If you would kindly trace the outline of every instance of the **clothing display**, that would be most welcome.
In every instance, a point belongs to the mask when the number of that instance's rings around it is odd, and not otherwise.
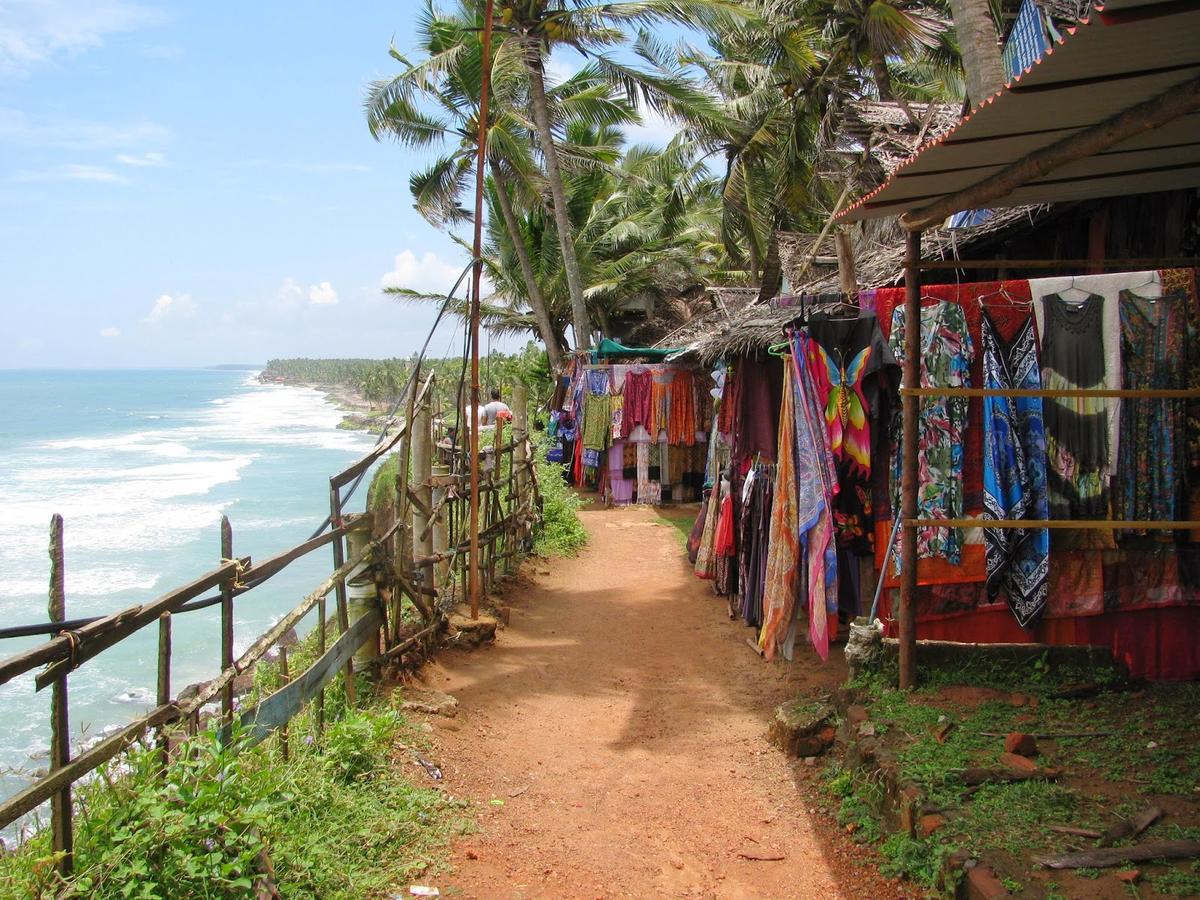
[[[967,398],[936,396],[921,398],[918,417],[919,483],[917,501],[917,517],[925,519],[958,519],[963,517],[963,439],[967,424]],[[970,368],[974,350],[961,305],[944,302],[921,308],[922,352],[919,386],[927,388],[971,387]],[[942,556],[955,565],[961,560],[963,541],[962,529],[937,526],[925,526],[917,530],[917,552],[919,557]],[[902,362],[906,354],[904,309],[894,310],[889,344],[896,359]],[[898,424],[894,428],[893,507],[898,509],[901,472],[900,434]]]
[[[1184,518],[1187,463],[1187,401],[1183,399],[1129,398],[1121,406],[1119,457],[1113,484],[1113,518],[1132,520],[1172,520]],[[1127,290],[1120,293],[1120,312],[1122,336],[1123,386],[1127,389],[1182,389],[1187,385],[1189,365],[1194,367],[1194,336],[1189,334],[1186,295],[1171,294],[1156,298],[1145,298]],[[1129,533],[1146,533],[1140,529],[1131,529]]]
[[[985,517],[997,520],[1045,520],[1048,516],[1045,437],[1042,418],[1043,402],[1041,397],[990,397],[984,397],[984,479]],[[1049,530],[1035,526],[1028,529],[985,528],[988,597],[994,602],[1002,590],[1020,626],[1029,627],[1039,620],[1046,606],[1049,578]],[[997,325],[984,313],[982,333],[984,387],[994,389],[1037,389],[1042,386],[1032,311],[1011,341],[1005,341]]]

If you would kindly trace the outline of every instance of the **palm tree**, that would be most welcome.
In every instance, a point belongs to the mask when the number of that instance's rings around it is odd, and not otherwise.
[[[664,78],[627,66],[601,50],[625,43],[627,27],[671,20],[686,25],[697,25],[718,10],[737,10],[737,4],[714,0],[631,0],[612,2],[587,0],[513,0],[502,8],[501,27],[514,35],[524,51],[523,58],[529,80],[530,110],[544,165],[571,304],[576,350],[589,347],[591,340],[591,323],[584,295],[584,283],[573,235],[559,144],[555,136],[553,99],[546,85],[545,63],[556,46],[567,46],[593,59],[602,74],[624,89],[631,104],[645,101],[658,110],[669,110],[678,104],[703,104],[704,95],[687,82]]]
[[[948,0],[951,9],[966,78],[966,93],[972,106],[977,105],[999,90],[1004,85],[1004,73],[996,26],[988,0]]]

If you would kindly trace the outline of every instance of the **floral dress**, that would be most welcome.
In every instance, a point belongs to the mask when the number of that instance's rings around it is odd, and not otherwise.
[[[918,420],[918,478],[917,519],[954,519],[963,517],[963,437],[967,425],[968,399],[964,397],[921,397]],[[943,301],[921,308],[922,351],[920,386],[930,388],[970,387],[970,367],[974,351],[963,309],[959,305]],[[917,552],[919,557],[942,557],[955,566],[961,564],[963,541],[962,529],[929,525],[917,530]],[[900,487],[903,461],[900,421],[898,415],[893,428],[893,465],[892,496],[894,509],[901,510]],[[896,359],[902,363],[906,355],[905,308],[897,307],[893,312],[889,346]]]
[[[1172,520],[1181,518],[1183,477],[1186,470],[1187,399],[1125,399],[1121,414],[1117,472],[1113,487],[1114,518],[1132,520]],[[1170,295],[1155,299],[1144,298],[1129,291],[1120,292],[1120,312],[1124,387],[1128,389],[1177,389],[1185,387],[1191,360],[1186,296]]]

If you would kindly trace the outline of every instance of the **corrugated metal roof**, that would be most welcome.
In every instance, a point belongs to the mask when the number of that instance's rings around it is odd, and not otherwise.
[[[1074,28],[1023,75],[980,105],[953,130],[925,146],[880,188],[839,216],[842,221],[904,214],[978,183],[1029,154],[1110,119],[1128,109],[1200,76],[1200,0],[1112,0]],[[1105,151],[1054,170],[989,203],[993,206],[1016,206],[1200,186],[1200,114],[1191,114],[1114,146]]]

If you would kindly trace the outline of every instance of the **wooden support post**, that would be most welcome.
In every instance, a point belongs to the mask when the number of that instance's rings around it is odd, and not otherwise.
[[[163,613],[159,619],[158,649],[157,693],[156,700],[159,707],[165,706],[171,699],[171,667],[172,625],[170,613]],[[169,760],[170,747],[167,728],[164,724],[157,729],[157,747],[161,757],[161,764],[164,774]]]
[[[344,578],[338,578],[335,584],[336,606],[340,633],[345,634],[349,626],[348,620],[346,582]],[[330,493],[331,527],[341,527],[342,523],[340,492],[339,488],[331,482]],[[353,673],[353,660],[347,660],[344,671],[344,686],[347,708],[355,707],[355,689]],[[343,538],[339,536],[333,543],[334,569],[339,569],[345,562]]]
[[[528,455],[528,390],[525,384],[516,384],[513,389],[513,415],[512,440],[514,444],[512,462],[515,473],[515,496],[512,506],[512,511],[523,508],[529,482],[527,471]],[[524,541],[524,527],[515,533],[515,539],[518,544]]]
[[[434,552],[434,538],[430,524],[429,511],[433,509],[434,497],[432,482],[432,436],[430,404],[428,399],[415,410],[413,426],[411,431],[413,479],[415,493],[419,502],[412,503],[412,560],[427,557]],[[429,567],[414,571],[412,580],[417,586],[434,587],[433,569]]]
[[[917,436],[920,399],[906,394],[903,398],[902,447],[901,515],[903,522],[901,548],[901,579],[898,615],[899,647],[899,688],[910,689],[916,686],[916,629],[917,529],[906,522],[917,517],[918,455]],[[921,231],[911,231],[906,236],[907,247],[905,277],[905,332],[906,338],[903,379],[905,387],[920,386],[922,343],[920,300],[920,271],[915,267],[921,256]]]
[[[52,834],[52,849],[58,856],[56,867],[61,877],[68,878],[73,870],[72,790],[69,784],[51,796]],[[51,699],[51,746],[49,768],[51,775],[70,763],[70,741],[67,675],[65,671],[53,684]],[[48,614],[52,623],[66,620],[64,579],[63,518],[56,513],[51,519],[49,552],[50,568]]]
[[[317,601],[317,653],[318,659],[326,653],[326,600],[324,594]],[[317,693],[315,704],[316,712],[316,728],[318,737],[324,735],[325,690],[323,686]]]
[[[835,234],[835,241],[837,253],[840,288],[846,295],[854,295],[858,293],[858,284],[856,279],[855,262],[850,235],[844,228],[838,230]]]
[[[450,560],[442,557],[447,551],[449,543],[449,533],[448,529],[450,512],[449,506],[446,502],[447,487],[440,480],[432,489],[432,500],[435,511],[431,539],[431,553],[439,558],[432,567],[432,585],[440,597],[449,587],[450,567]],[[436,480],[450,474],[450,466],[432,466],[432,473]]]
[[[233,665],[234,636],[233,596],[235,576],[231,577],[221,584],[221,652],[220,669],[223,673]],[[222,515],[220,527],[221,543],[220,563],[233,559],[232,528],[227,516]],[[232,721],[234,692],[233,684],[231,680],[221,691],[221,710],[222,724],[226,725]]]
[[[279,659],[280,687],[286,686],[290,682],[287,648],[281,645],[279,649]],[[279,731],[281,756],[285,762],[289,760],[289,740],[288,725],[284,722]]]

